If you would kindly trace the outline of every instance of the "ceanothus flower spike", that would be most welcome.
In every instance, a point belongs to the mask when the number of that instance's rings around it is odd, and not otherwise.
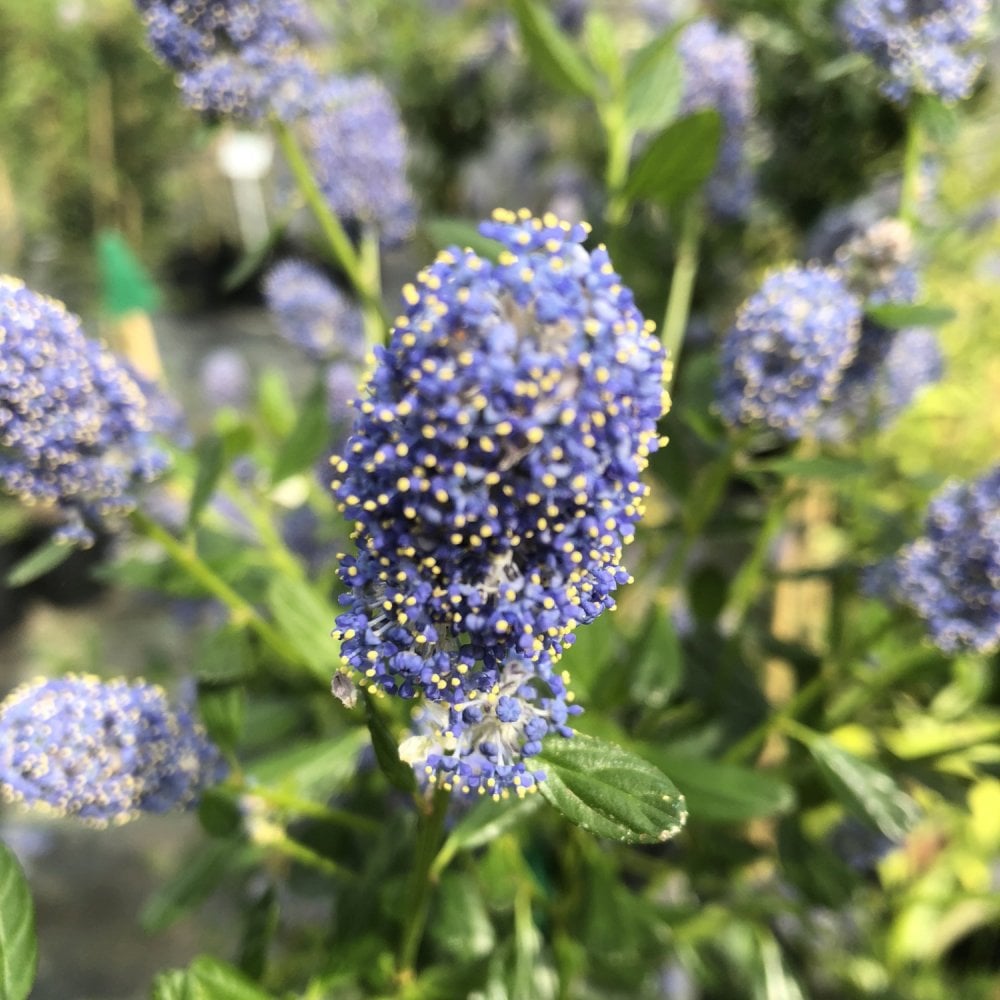
[[[354,427],[343,457],[334,460],[336,498],[356,527],[357,554],[342,558],[340,574],[348,589],[337,624],[343,658],[366,682],[392,694],[458,704],[501,683],[503,666],[511,657],[531,663],[550,662],[572,641],[573,631],[613,605],[613,591],[630,579],[620,560],[640,515],[646,490],[639,477],[660,440],[655,426],[664,409],[664,352],[602,248],[583,249],[587,226],[500,210],[479,231],[503,245],[496,264],[469,250],[447,249],[404,290],[406,306],[357,401]]]
[[[159,813],[194,805],[204,787],[221,780],[226,768],[218,751],[186,710],[170,706],[162,687],[119,679],[103,681],[93,676],[69,675],[60,678],[36,680],[13,691],[0,706],[0,789],[6,801],[15,802],[55,815],[77,818],[98,827],[128,823],[142,812]]]

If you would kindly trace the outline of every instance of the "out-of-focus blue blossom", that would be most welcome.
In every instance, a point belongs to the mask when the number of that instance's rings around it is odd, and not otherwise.
[[[932,330],[924,328],[902,329],[896,336],[885,360],[878,395],[878,419],[881,424],[887,424],[908,407],[920,390],[940,380],[944,371],[944,361],[937,337]]]
[[[932,334],[922,331],[901,331],[883,326],[868,316],[863,316],[857,352],[843,374],[835,395],[816,422],[815,430],[818,436],[831,440],[843,440],[860,428],[888,423],[903,409],[921,386],[941,376],[941,357]],[[919,287],[911,231],[905,223],[892,219],[883,219],[873,224],[840,247],[836,253],[837,265],[851,291],[870,305],[911,304],[918,298]],[[901,343],[916,350],[911,363],[895,346],[907,334]],[[894,374],[887,366],[893,356]]]
[[[707,185],[706,192],[709,204],[715,214],[723,218],[739,218],[746,214],[753,192],[753,179],[746,155],[746,140],[753,109],[756,82],[750,47],[741,36],[724,31],[711,20],[699,20],[688,25],[679,34],[678,47],[684,70],[684,87],[680,111],[687,114],[706,109],[717,110],[722,118],[723,130],[716,167]]]
[[[349,520],[356,523],[357,556],[343,557],[340,572],[350,591],[341,598],[347,609],[336,621],[344,660],[368,682],[394,694],[459,704],[502,683],[501,670],[510,657],[546,663],[571,642],[574,629],[613,606],[613,590],[630,579],[621,564],[622,549],[632,538],[646,491],[638,476],[659,444],[656,423],[663,410],[664,353],[601,246],[589,253],[581,246],[587,227],[500,209],[479,231],[505,246],[496,264],[457,247],[444,251],[403,291],[406,307],[362,392],[345,456],[335,464],[334,492]]]
[[[164,691],[157,686],[120,679],[105,682],[94,676],[72,676],[38,680],[16,689],[0,706],[0,784],[5,799],[61,816],[73,816],[96,826],[118,825],[133,819],[143,812],[158,813],[193,805],[204,787],[221,779],[225,769],[218,751],[186,711],[170,707]]]
[[[406,176],[407,140],[396,103],[386,88],[375,77],[365,75],[356,77],[336,77],[325,80],[310,108],[307,124],[310,159],[319,185],[330,207],[339,218],[375,227],[386,244],[400,242],[412,234],[415,218],[413,195]]]
[[[841,20],[850,45],[867,56],[888,75],[880,86],[889,99],[906,104],[912,93],[933,94],[950,103],[967,98],[984,63],[982,56],[969,49],[989,9],[989,0],[848,0],[841,9]]]
[[[974,482],[948,484],[931,502],[926,516],[924,535],[901,551],[896,560],[896,592],[923,618],[933,643],[948,654],[962,651],[991,652],[1000,647],[1000,466]]]
[[[346,362],[335,362],[328,367],[325,380],[327,392],[328,413],[331,424],[336,428],[350,427],[354,412],[352,404],[358,393],[360,374],[359,366]]]
[[[844,372],[856,353],[861,323],[861,305],[837,271],[815,265],[787,267],[768,276],[759,291],[744,302],[723,343],[718,402],[723,419],[729,424],[768,427],[788,438],[800,438],[835,392]]]
[[[548,670],[549,682],[540,679],[535,665],[513,661],[505,666],[500,681],[487,691],[469,691],[467,700],[447,704],[427,703],[415,712],[416,734],[403,742],[399,756],[413,766],[420,780],[464,795],[490,795],[493,799],[507,798],[513,793],[521,797],[534,790],[545,777],[544,771],[530,768],[531,758],[541,752],[542,740],[551,733],[570,738],[573,731],[567,724],[570,717],[580,711],[567,697],[562,678]]]
[[[240,410],[247,406],[252,390],[252,378],[249,365],[244,355],[238,350],[231,348],[218,348],[207,354],[201,363],[199,373],[199,382],[203,398],[215,409],[229,407]]]
[[[165,415],[165,401],[150,400],[134,372],[101,344],[84,336],[79,320],[59,302],[28,290],[19,280],[0,275],[0,489],[25,503],[57,511],[63,520],[56,537],[73,544],[90,545],[94,539],[93,528],[135,508],[134,485],[155,479],[168,465],[167,455],[152,440],[155,419]]]
[[[361,357],[364,352],[364,336],[360,312],[348,299],[320,270],[302,261],[289,259],[281,262],[271,269],[265,277],[263,287],[266,303],[275,318],[280,334],[314,361],[325,362],[337,357]]]
[[[302,0],[269,0],[265,3],[248,0],[135,0],[145,22],[149,41],[157,55],[178,74],[178,82],[187,104],[200,111],[255,120],[272,112],[283,118],[295,114],[317,85],[317,77],[302,52],[302,43],[317,36],[319,26]]]

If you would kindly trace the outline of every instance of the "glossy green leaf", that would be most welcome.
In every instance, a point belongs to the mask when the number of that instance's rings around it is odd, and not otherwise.
[[[919,819],[919,810],[912,798],[899,788],[890,776],[879,768],[844,750],[827,737],[815,737],[806,744],[831,789],[852,814],[879,829],[891,840],[899,842]]]
[[[36,972],[37,954],[34,907],[29,886],[17,858],[5,844],[0,841],[0,1000],[24,1000],[29,996]]]
[[[792,787],[771,774],[736,765],[674,752],[646,744],[638,748],[643,755],[670,774],[687,801],[690,813],[700,821],[735,822],[786,813],[795,806],[795,793]]]
[[[413,769],[410,765],[401,761],[399,753],[399,741],[394,737],[378,707],[376,698],[365,691],[366,714],[368,727],[374,752],[380,768],[390,783],[399,790],[405,793],[413,793],[416,789],[416,781]]]
[[[571,41],[558,27],[549,11],[535,0],[512,0],[512,7],[518,22],[525,50],[533,66],[550,84],[568,92],[586,95],[594,94],[596,82],[592,71]]]
[[[937,327],[949,322],[957,316],[956,312],[949,307],[926,304],[886,304],[866,308],[866,315],[881,325],[893,329],[916,327]]]
[[[331,635],[337,612],[314,588],[304,581],[276,575],[269,585],[267,603],[278,626],[306,663],[325,684],[329,684],[339,664],[339,647]]]
[[[676,116],[683,92],[683,66],[676,49],[676,28],[670,28],[638,51],[632,58],[626,72],[625,91],[626,119],[630,127],[636,131],[661,129]]]
[[[721,134],[721,120],[717,112],[708,109],[685,117],[670,124],[650,143],[634,165],[625,186],[625,195],[634,199],[646,198],[667,205],[675,204],[696,191],[707,179],[714,168]]]
[[[201,439],[196,446],[194,455],[197,465],[195,480],[187,516],[187,530],[193,530],[197,525],[201,514],[213,495],[225,468],[226,452],[223,440],[218,436],[213,434]]]
[[[595,835],[628,843],[649,843],[664,842],[678,833],[686,821],[687,811],[684,798],[661,771],[640,757],[614,744],[578,733],[570,739],[549,738],[538,758],[548,777],[538,786],[544,797],[570,820]]]
[[[298,412],[298,419],[286,439],[280,444],[271,474],[272,481],[277,484],[290,476],[308,469],[316,463],[330,443],[330,433],[326,388],[322,381],[318,381],[302,404]]]
[[[60,565],[75,552],[74,546],[50,540],[16,563],[6,574],[5,582],[8,587],[15,588],[27,585]]]

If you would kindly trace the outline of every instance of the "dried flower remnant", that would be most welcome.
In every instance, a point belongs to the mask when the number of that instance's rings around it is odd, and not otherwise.
[[[638,478],[660,441],[655,424],[664,410],[664,353],[601,246],[589,253],[581,246],[588,228],[522,212],[498,211],[480,230],[505,246],[495,265],[467,249],[443,251],[403,293],[407,305],[358,400],[356,422],[344,457],[335,461],[334,494],[356,526],[357,555],[342,558],[346,610],[337,620],[343,658],[370,686],[408,698],[425,695],[439,714],[461,708],[512,683],[507,669],[535,674],[556,700],[564,698],[564,683],[552,666],[576,628],[613,606],[613,591],[630,578],[621,564],[622,549],[632,538],[646,490]],[[462,733],[434,718],[438,729],[461,743]]]
[[[862,317],[860,301],[849,291],[837,270],[810,265],[787,267],[768,276],[758,291],[743,303],[722,347],[722,373],[718,389],[718,404],[723,417],[729,424],[770,428],[791,439],[801,437],[837,389],[844,372],[856,354]]]
[[[913,94],[930,94],[950,103],[968,98],[985,61],[974,49],[974,43],[988,12],[990,0],[848,0],[840,10],[841,21],[850,46],[868,56],[887,76],[881,84],[882,92],[901,105],[908,103]]]
[[[94,541],[94,529],[135,509],[135,484],[154,480],[168,465],[167,455],[151,439],[157,420],[168,416],[167,402],[158,394],[150,395],[132,369],[98,342],[86,338],[78,319],[59,302],[29,290],[18,280],[0,275],[0,489],[28,505],[39,506],[57,512],[62,522],[55,537],[72,544],[89,545]]]
[[[92,676],[69,675],[61,678],[36,680],[13,691],[0,706],[0,785],[4,798],[54,815],[78,818],[94,826],[120,825],[146,813],[159,813],[194,805],[204,787],[222,779],[225,768],[218,751],[186,710],[170,707],[165,692],[158,686],[121,679],[104,681]]]

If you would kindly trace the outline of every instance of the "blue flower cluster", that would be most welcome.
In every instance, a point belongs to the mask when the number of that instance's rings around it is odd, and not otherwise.
[[[898,380],[892,389],[889,383],[901,372],[899,351],[892,352],[903,331],[888,328],[866,315],[862,319],[856,355],[843,373],[835,396],[825,408],[815,427],[818,436],[832,440],[843,440],[857,427],[874,423],[885,424],[902,410],[923,384],[941,376],[941,357],[932,333],[913,330],[904,342],[924,348],[903,380],[908,383],[904,400]],[[911,230],[904,222],[885,218],[875,223],[840,247],[836,253],[836,263],[851,291],[868,306],[891,304],[912,304],[918,298],[919,278],[915,265]],[[894,375],[889,368],[890,353],[893,357]],[[924,375],[924,382],[915,381],[916,375]]]
[[[768,276],[760,289],[742,305],[723,343],[718,401],[723,420],[732,425],[765,426],[788,438],[798,438],[807,430],[836,391],[845,370],[856,354],[862,317],[861,303],[849,290],[841,274],[832,268],[809,265],[787,267]]]
[[[881,382],[877,389],[877,420],[882,425],[886,425],[908,407],[918,393],[924,388],[940,380],[944,371],[944,361],[936,335],[931,330],[923,328],[910,328],[899,331],[893,340],[883,366]]]
[[[699,20],[688,25],[679,34],[678,47],[684,70],[684,86],[681,109],[686,114],[707,109],[716,109],[722,118],[723,130],[716,168],[705,189],[708,202],[714,213],[722,218],[738,219],[746,214],[753,192],[753,179],[746,155],[746,138],[753,111],[756,80],[749,44],[738,35],[726,32],[710,20]]]
[[[226,769],[218,751],[185,710],[170,708],[164,691],[157,686],[120,679],[105,682],[96,677],[71,675],[56,679],[41,679],[16,689],[0,706],[0,784],[4,799],[40,809],[54,815],[75,817],[95,826],[117,825],[135,819],[141,812],[160,813],[194,804],[203,788],[222,779]]]
[[[334,77],[324,81],[311,102],[307,122],[307,144],[318,183],[330,207],[338,217],[377,228],[383,241],[389,244],[401,242],[411,234],[415,220],[412,192],[406,178],[407,141],[396,103],[386,88],[375,77],[364,75],[355,77]]]
[[[970,483],[948,485],[932,500],[926,516],[924,536],[904,548],[896,559],[895,588],[899,596],[916,611],[925,622],[933,642],[945,652],[972,651],[990,653],[1000,648],[1000,467],[996,467],[981,478]]]
[[[144,19],[150,43],[159,57],[178,74],[178,81],[187,104],[199,111],[256,120],[273,111],[282,118],[298,106],[314,85],[314,73],[301,51],[301,42],[317,34],[317,26],[303,0],[270,0],[266,3],[249,0],[135,0]]]
[[[302,261],[291,259],[280,262],[265,275],[263,288],[266,304],[272,313],[282,337],[304,352],[312,360],[323,364],[337,357],[359,357],[364,355],[364,337],[360,312],[330,281],[320,270]]]
[[[134,484],[155,479],[168,465],[167,455],[152,440],[156,417],[167,412],[162,398],[151,400],[137,375],[102,345],[85,337],[78,319],[59,302],[32,292],[16,279],[0,275],[0,489],[27,504],[57,512],[62,523],[56,537],[73,544],[88,545],[94,541],[93,527],[135,509]]]
[[[489,692],[469,691],[467,700],[453,704],[429,702],[416,710],[414,720],[417,734],[401,743],[400,758],[414,766],[421,781],[465,795],[488,795],[497,798],[528,794],[546,776],[543,770],[530,768],[530,759],[541,751],[543,738],[553,733],[569,739],[573,733],[567,721],[582,710],[573,703],[565,687],[566,677],[549,672],[548,682],[542,679],[535,666],[515,659],[505,666],[500,680]]]
[[[955,102],[969,97],[976,78],[985,63],[982,57],[968,50],[988,12],[989,0],[848,0],[841,9],[841,20],[850,45],[870,58],[888,75],[880,87],[889,99],[905,104],[913,93],[935,95],[948,102]]]
[[[423,696],[449,710],[505,689],[506,672],[515,662],[539,677],[556,700],[564,697],[564,686],[552,666],[579,626],[613,606],[613,591],[630,578],[620,563],[623,546],[631,540],[646,490],[638,477],[660,442],[655,425],[664,409],[664,353],[601,246],[589,253],[581,246],[589,227],[499,209],[479,230],[503,246],[495,264],[468,249],[446,249],[404,291],[406,307],[363,390],[345,457],[335,461],[334,494],[356,527],[357,555],[341,559],[341,576],[349,588],[337,624],[343,658],[370,685],[404,698]]]

